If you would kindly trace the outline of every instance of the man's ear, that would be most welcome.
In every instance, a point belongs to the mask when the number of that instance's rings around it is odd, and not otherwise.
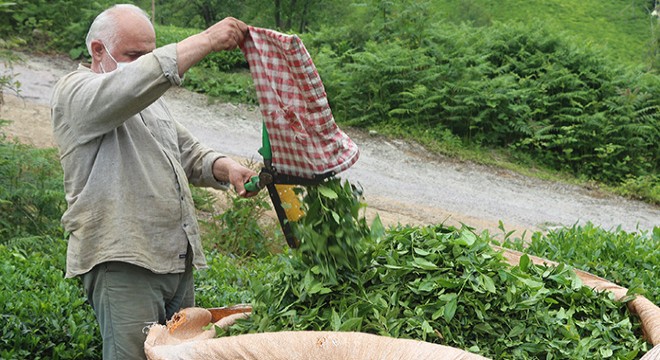
[[[94,61],[96,62],[100,62],[102,56],[105,49],[101,41],[99,40],[92,40],[90,44],[91,50],[92,53],[90,54]]]

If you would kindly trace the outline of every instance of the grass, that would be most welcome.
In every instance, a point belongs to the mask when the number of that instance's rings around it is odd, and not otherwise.
[[[627,1],[565,0],[560,1],[550,0],[494,0],[480,1],[464,0],[459,2],[463,6],[456,6],[453,0],[435,1],[435,7],[446,14],[447,19],[458,19],[458,21],[495,21],[543,22],[553,29],[573,35],[577,42],[597,45],[607,50],[615,58],[623,62],[647,64],[648,47],[653,37],[653,28],[657,26],[657,20],[651,17],[648,1],[636,0]]]

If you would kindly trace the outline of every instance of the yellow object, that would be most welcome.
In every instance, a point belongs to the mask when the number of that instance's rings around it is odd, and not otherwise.
[[[300,219],[304,214],[302,209],[300,200],[298,196],[295,192],[293,185],[286,185],[276,184],[275,186],[280,198],[281,203],[286,215],[288,220],[294,222]]]

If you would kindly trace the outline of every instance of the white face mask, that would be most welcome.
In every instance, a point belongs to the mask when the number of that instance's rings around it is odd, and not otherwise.
[[[118,62],[112,55],[105,45],[104,43],[103,45],[106,52],[109,56],[115,63],[116,65],[116,69],[121,69],[127,65],[129,63],[127,62]],[[106,73],[106,72],[103,67],[102,63],[99,63],[102,71],[104,72],[102,73]]]

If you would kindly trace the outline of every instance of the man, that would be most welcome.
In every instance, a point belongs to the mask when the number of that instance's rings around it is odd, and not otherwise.
[[[161,97],[172,85],[180,85],[183,74],[210,52],[234,49],[242,43],[248,26],[239,20],[227,18],[209,28],[178,43],[156,48],[154,29],[146,13],[132,5],[116,5],[101,13],[91,25],[86,41],[92,61],[90,66],[80,65],[77,70],[63,77],[55,86],[51,103],[54,134],[59,148],[68,207],[62,219],[65,230],[69,233],[66,277],[81,277],[89,301],[95,312],[102,334],[104,359],[144,359],[144,329],[153,322],[163,323],[180,309],[194,305],[192,267],[206,267],[189,184],[225,189],[232,185],[239,194],[246,197],[256,195],[245,191],[244,184],[255,172],[202,145],[171,116]]]

